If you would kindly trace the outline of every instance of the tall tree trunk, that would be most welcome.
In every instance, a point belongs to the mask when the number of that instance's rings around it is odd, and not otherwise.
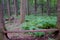
[[[4,14],[4,0],[2,0],[2,2],[3,12]]]
[[[47,0],[47,14],[49,17],[50,13],[50,0]]]
[[[41,7],[41,13],[43,16],[43,0],[41,0],[40,9]]]
[[[17,0],[14,0],[14,11],[16,16],[18,16],[17,9]]]
[[[57,4],[58,2],[57,7],[57,27],[59,30],[60,32],[60,0],[57,0]],[[59,31],[59,35],[58,35],[56,40],[60,40],[60,33]]]
[[[7,40],[6,36],[4,35],[3,31],[5,28],[4,22],[3,13],[3,9],[2,0],[0,0],[0,40]]]
[[[11,17],[10,8],[10,0],[7,0],[7,11],[8,11],[9,23],[11,22],[10,15]]]
[[[20,24],[22,24],[24,22],[26,13],[27,13],[26,10],[27,12],[26,6],[27,8],[26,4],[27,5],[26,1],[27,3],[27,0],[20,0],[21,4],[20,2]]]
[[[28,8],[27,11],[28,15],[30,15],[29,8],[29,0],[27,0],[27,4]]]
[[[35,0],[35,12],[34,12],[36,16],[37,12],[37,0]]]
[[[41,4],[41,13],[43,16],[43,4]]]
[[[14,24],[16,24],[16,20],[17,22],[16,18],[17,19],[16,17],[18,16],[17,9],[17,0],[13,0],[14,6]]]

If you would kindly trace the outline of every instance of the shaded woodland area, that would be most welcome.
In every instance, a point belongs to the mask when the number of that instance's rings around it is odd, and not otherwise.
[[[0,40],[59,40],[60,40],[60,0],[0,0],[0,37],[1,35]],[[3,38],[4,36],[4,39]]]

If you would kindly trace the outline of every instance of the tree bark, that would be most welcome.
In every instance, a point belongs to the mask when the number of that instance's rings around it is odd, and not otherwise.
[[[50,13],[50,0],[47,0],[47,14],[49,17]]]
[[[59,33],[56,39],[56,40],[60,40],[60,0],[57,0],[57,4],[58,2],[57,7],[57,28],[59,29]]]
[[[41,13],[43,16],[43,0],[41,0],[40,9],[41,7]]]
[[[36,16],[37,12],[37,0],[35,0],[35,12],[34,12]]]
[[[28,8],[27,11],[28,15],[30,15],[29,8],[29,0],[27,0],[27,4]]]
[[[7,40],[6,36],[4,35],[3,31],[5,28],[4,22],[3,13],[3,9],[2,0],[0,0],[0,40]]]
[[[16,16],[18,16],[17,9],[17,0],[14,0],[14,12]]]
[[[27,10],[26,7],[27,7],[26,4],[27,0],[20,0],[21,4],[20,2],[20,24],[22,24],[24,22],[26,13],[27,13],[26,10]]]
[[[43,4],[41,4],[41,13],[43,16]]]
[[[10,0],[7,0],[7,8],[9,20],[9,24],[11,22],[10,17],[11,16],[10,9]]]

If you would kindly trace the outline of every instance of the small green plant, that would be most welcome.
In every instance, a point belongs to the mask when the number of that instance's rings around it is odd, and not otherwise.
[[[35,37],[42,37],[46,34],[43,32],[36,32],[34,33]]]

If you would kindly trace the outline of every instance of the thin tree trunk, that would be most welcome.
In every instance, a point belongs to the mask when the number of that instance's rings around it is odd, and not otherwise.
[[[41,0],[40,9],[41,7],[41,13],[43,16],[43,0]]]
[[[37,0],[35,0],[35,12],[34,12],[36,16],[37,12]]]
[[[30,15],[29,8],[29,0],[27,0],[28,11],[27,9],[28,12],[28,15]]]
[[[16,16],[18,16],[17,9],[17,0],[14,0],[14,11]]]
[[[57,0],[57,4],[58,2],[57,7],[57,27],[59,30],[60,31],[60,0]],[[57,36],[56,40],[60,40],[60,33],[59,31],[59,35]]]
[[[3,12],[4,14],[4,0],[2,0]]]
[[[20,24],[22,24],[23,23],[25,19],[26,12],[27,8],[26,10],[26,4],[27,0],[20,0],[21,4],[20,2]]]
[[[49,17],[50,13],[50,0],[47,0],[47,14]]]
[[[43,4],[41,4],[41,13],[43,16]]]
[[[11,17],[10,8],[10,0],[7,0],[7,11],[8,11],[9,23],[11,22],[10,15]]]
[[[17,19],[16,21],[17,18],[16,17],[18,16],[17,9],[17,0],[13,0],[14,6],[14,25],[15,23],[14,27],[16,24]]]

